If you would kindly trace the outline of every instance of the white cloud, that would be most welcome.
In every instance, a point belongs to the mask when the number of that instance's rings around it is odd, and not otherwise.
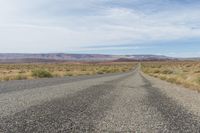
[[[105,0],[85,0],[81,1],[75,0],[74,1],[68,0],[57,0],[56,2],[52,0],[37,0],[33,1],[21,0],[18,1],[14,0],[2,0],[0,3],[0,37],[1,35],[0,44],[1,48],[0,52],[66,52],[69,50],[75,50],[82,47],[110,44],[118,44],[129,43],[136,44],[144,42],[144,43],[152,41],[180,39],[182,38],[199,37],[200,35],[200,29],[195,28],[199,26],[200,18],[199,19],[200,11],[198,8],[185,8],[161,11],[157,13],[152,13],[143,12],[134,8],[128,8],[122,5],[115,7],[107,5]]]

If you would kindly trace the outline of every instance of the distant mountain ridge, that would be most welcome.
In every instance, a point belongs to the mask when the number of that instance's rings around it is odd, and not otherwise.
[[[85,60],[96,60],[94,59],[101,60],[111,60],[115,58],[114,56],[110,55],[91,54],[70,54],[58,53],[42,54],[14,54],[16,53],[2,54],[1,52],[0,56],[0,60],[5,60],[22,59],[35,59],[52,60],[64,60],[68,61]]]
[[[130,61],[155,60],[170,60],[175,59],[170,57],[159,55],[112,55],[94,54],[70,54],[58,53],[40,54],[21,54],[11,53],[5,54],[7,53],[1,53],[0,56],[0,62],[11,61],[18,61],[18,60],[23,62],[23,60],[26,61],[41,61],[39,62],[51,60],[52,61]]]

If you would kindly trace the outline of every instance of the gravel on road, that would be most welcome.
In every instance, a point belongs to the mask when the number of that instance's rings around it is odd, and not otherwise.
[[[200,96],[194,92],[185,89],[179,86],[172,85],[170,84],[148,76],[137,69],[131,72],[122,74],[105,75],[98,77],[85,77],[80,79],[74,79],[68,82],[52,83],[45,85],[31,87],[31,89],[24,87],[24,89],[16,89],[14,86],[14,91],[11,90],[0,94],[0,132],[11,133],[25,133],[38,132],[45,133],[66,132],[148,132],[177,132],[200,133]],[[189,106],[188,102],[193,105],[194,106]],[[24,80],[22,84],[27,84]],[[191,99],[188,101],[188,96]]]

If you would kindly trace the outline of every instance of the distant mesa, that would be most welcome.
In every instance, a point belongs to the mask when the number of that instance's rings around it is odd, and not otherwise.
[[[41,54],[19,54],[11,53],[7,54],[4,53],[0,54],[0,63],[10,63],[25,62],[29,63],[34,62],[51,62],[70,61],[149,61],[170,60],[174,60],[175,58],[159,55],[112,55],[94,54],[69,54],[59,53]]]

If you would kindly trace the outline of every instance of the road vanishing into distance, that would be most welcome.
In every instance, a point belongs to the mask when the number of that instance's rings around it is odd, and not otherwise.
[[[5,133],[39,133],[86,132],[143,132],[150,133],[161,132],[200,133],[200,96],[197,92],[150,77],[142,73],[138,67],[135,70],[127,73],[110,74],[91,76],[86,76],[63,78],[42,79],[22,81],[12,81],[0,83],[0,132]]]

